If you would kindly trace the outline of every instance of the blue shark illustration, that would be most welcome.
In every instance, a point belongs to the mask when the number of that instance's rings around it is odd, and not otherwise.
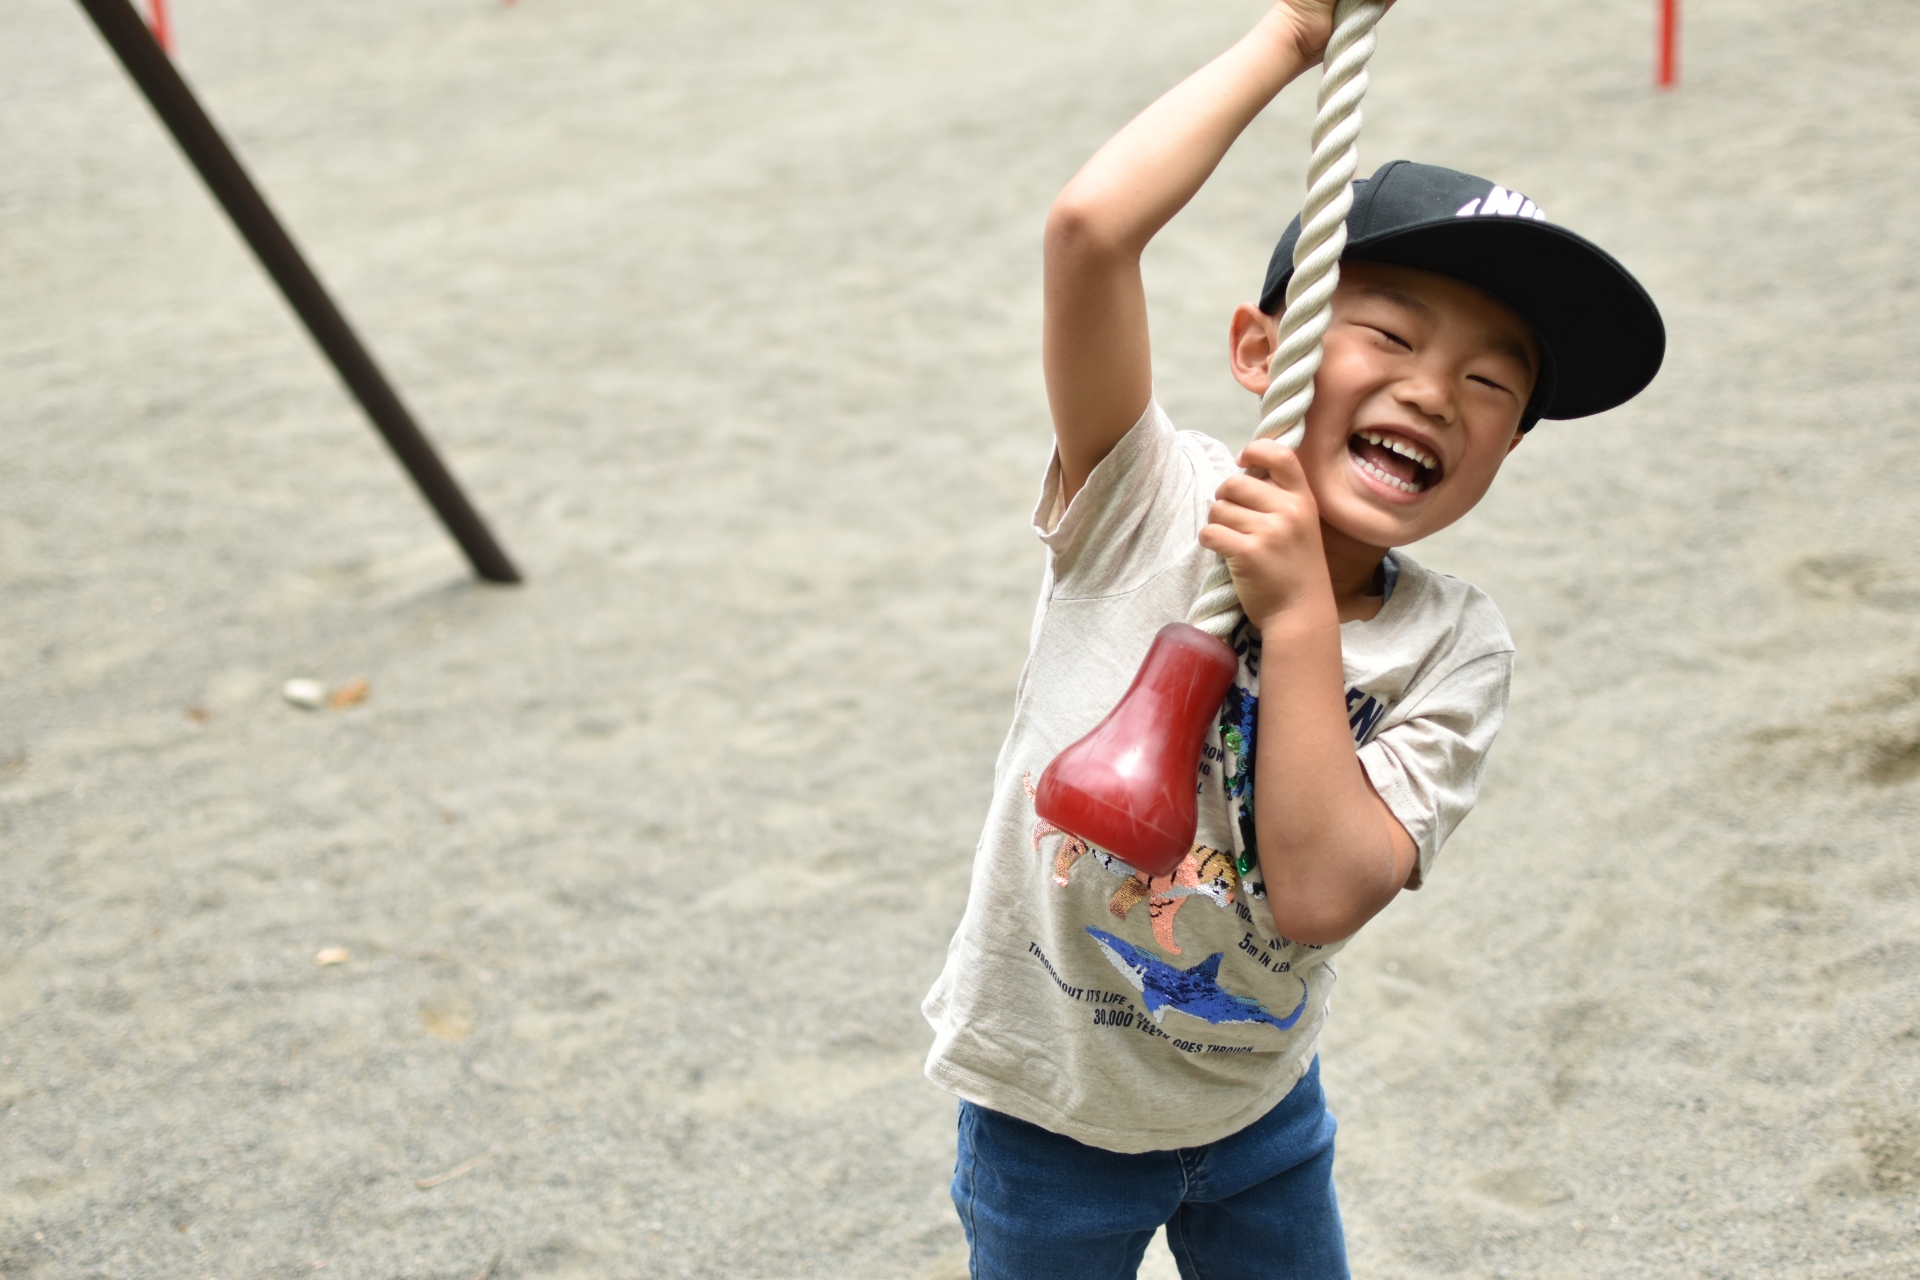
[[[1251,998],[1236,996],[1219,985],[1218,972],[1224,953],[1216,953],[1188,970],[1176,968],[1091,925],[1086,929],[1112,964],[1142,995],[1144,1005],[1157,1024],[1163,1021],[1168,1008],[1215,1025],[1234,1023],[1263,1023],[1284,1031],[1293,1028],[1304,1013],[1308,995],[1305,980],[1300,1004],[1284,1019],[1274,1017],[1266,1008]]]

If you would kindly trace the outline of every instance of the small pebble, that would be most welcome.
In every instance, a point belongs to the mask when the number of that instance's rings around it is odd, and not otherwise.
[[[330,947],[320,950],[315,957],[315,964],[325,966],[347,963],[351,958],[351,952],[345,947]]]
[[[333,691],[327,700],[329,707],[336,710],[346,709],[358,705],[366,700],[371,691],[369,682],[363,678],[354,678]]]
[[[295,678],[287,681],[282,688],[283,696],[288,703],[306,710],[316,710],[325,704],[327,697],[326,687],[318,680],[307,678]]]

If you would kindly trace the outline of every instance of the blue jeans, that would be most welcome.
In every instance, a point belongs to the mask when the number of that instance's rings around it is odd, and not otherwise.
[[[964,1102],[960,1107],[958,1157],[951,1190],[969,1245],[973,1280],[1123,1280],[1134,1277],[1153,1234],[1163,1223],[1183,1280],[1347,1280],[1349,1272],[1332,1174],[1335,1121],[1326,1108],[1316,1060],[1286,1098],[1254,1124],[1211,1145],[1128,1155],[1091,1147],[1012,1117]]]

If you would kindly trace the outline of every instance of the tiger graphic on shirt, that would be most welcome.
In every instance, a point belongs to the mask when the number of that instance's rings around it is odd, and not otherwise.
[[[1231,907],[1242,880],[1230,853],[1196,843],[1179,865],[1167,875],[1151,876],[1136,870],[1037,815],[1030,840],[1035,853],[1041,852],[1042,841],[1056,835],[1062,838],[1054,859],[1053,880],[1058,887],[1068,887],[1074,867],[1089,855],[1122,881],[1109,900],[1108,911],[1123,921],[1133,909],[1145,902],[1156,943],[1169,954],[1182,954],[1175,937],[1174,923],[1179,910],[1195,895],[1205,896],[1221,908]],[[1023,776],[1023,786],[1031,802],[1036,792],[1030,772]]]

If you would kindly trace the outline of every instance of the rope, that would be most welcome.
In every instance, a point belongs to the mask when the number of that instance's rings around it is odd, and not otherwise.
[[[1336,9],[1335,29],[1327,47],[1315,121],[1301,234],[1294,249],[1294,272],[1289,282],[1256,438],[1272,438],[1289,448],[1297,448],[1304,435],[1304,419],[1314,397],[1314,378],[1322,361],[1322,340],[1330,324],[1332,296],[1339,280],[1339,261],[1347,242],[1346,219],[1353,203],[1353,179],[1358,167],[1358,139],[1362,122],[1361,104],[1369,84],[1367,67],[1376,47],[1374,28],[1386,10],[1386,0],[1341,0]],[[1217,556],[1186,621],[1224,641],[1236,629],[1243,614],[1225,561]]]

